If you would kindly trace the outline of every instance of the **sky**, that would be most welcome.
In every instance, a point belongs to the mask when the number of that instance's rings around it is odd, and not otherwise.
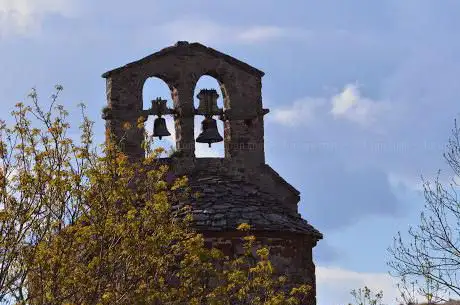
[[[6,119],[15,102],[24,100],[32,87],[36,87],[43,102],[52,94],[55,83],[65,87],[59,101],[70,110],[75,127],[79,122],[77,103],[85,102],[89,114],[96,122],[96,135],[102,141],[104,126],[99,114],[105,103],[105,82],[102,73],[153,53],[180,40],[199,42],[244,61],[266,73],[263,79],[263,105],[271,111],[265,118],[265,150],[267,163],[302,193],[298,209],[304,217],[325,235],[314,250],[317,275],[317,299],[319,305],[344,304],[351,300],[350,291],[366,285],[375,290],[383,289],[386,302],[392,304],[398,294],[386,263],[389,258],[387,250],[396,234],[418,223],[423,204],[421,177],[432,179],[440,168],[449,176],[442,155],[459,112],[460,42],[458,38],[460,1],[454,0],[325,0],[321,1],[303,0],[280,1],[254,0],[213,1],[201,0],[192,1],[46,0],[0,0],[0,117]],[[157,96],[169,98],[168,87],[157,79],[149,79],[144,86],[144,108]],[[197,156],[223,156],[223,144],[216,145],[211,149],[197,144]],[[195,89],[218,88],[215,79],[203,76]],[[169,147],[174,141],[174,135],[163,142]],[[168,121],[169,130],[173,132],[172,123]]]

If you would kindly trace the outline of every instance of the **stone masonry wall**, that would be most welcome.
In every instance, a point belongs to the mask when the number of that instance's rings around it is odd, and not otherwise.
[[[255,232],[256,240],[257,247],[269,245],[270,253],[269,258],[275,269],[276,275],[287,275],[290,279],[290,285],[301,284],[308,283],[311,287],[311,297],[303,304],[308,305],[312,305],[316,304],[316,290],[315,267],[312,258],[312,249],[315,245],[316,241],[308,236],[302,235],[283,234],[278,232]],[[244,253],[241,233],[237,232],[217,233],[213,232],[203,232],[205,237],[205,242],[208,247],[214,247],[222,250],[225,255],[232,256]]]
[[[106,120],[106,126],[117,139],[122,139],[123,133],[120,127],[124,122],[129,122],[132,126],[136,126],[136,120],[141,116],[142,106],[142,90],[145,80],[150,77],[157,77],[163,80],[169,86],[174,106],[178,114],[175,118],[176,140],[176,149],[181,152],[183,156],[194,157],[195,146],[194,131],[194,107],[193,103],[195,86],[200,77],[204,75],[213,76],[220,84],[224,97],[224,106],[228,112],[230,120],[225,121],[225,156],[229,158],[237,158],[248,164],[257,164],[264,163],[263,134],[263,113],[261,95],[261,78],[262,72],[230,57],[197,43],[191,44],[184,42],[180,42],[174,46],[164,49],[145,58],[121,68],[105,73],[108,105],[111,114]],[[142,137],[142,130],[134,128],[124,140],[125,149],[129,156],[136,158],[143,157],[143,152],[141,147]]]
[[[142,146],[143,130],[136,127],[140,117],[144,115],[142,91],[145,80],[150,77],[160,78],[169,86],[175,114],[176,148],[177,154],[173,157],[160,160],[169,165],[173,176],[188,176],[192,186],[197,188],[204,196],[199,200],[188,202],[193,207],[193,216],[197,218],[196,227],[205,237],[208,245],[222,249],[227,254],[238,254],[242,249],[240,232],[236,230],[237,223],[245,219],[255,227],[257,240],[271,247],[271,261],[280,273],[290,275],[294,282],[306,282],[312,285],[312,293],[307,305],[316,305],[315,270],[312,257],[312,249],[323,235],[299,215],[297,206],[301,194],[265,162],[264,145],[264,116],[269,111],[262,108],[262,81],[263,72],[239,60],[197,43],[179,42],[173,46],[165,48],[144,58],[103,74],[106,79],[108,105],[103,117],[106,121],[107,136],[119,141],[130,159],[135,161],[144,157]],[[224,100],[224,136],[225,158],[195,158],[194,120],[194,90],[197,82],[202,75],[212,76],[219,82]],[[122,127],[128,122],[132,127],[124,131]]]

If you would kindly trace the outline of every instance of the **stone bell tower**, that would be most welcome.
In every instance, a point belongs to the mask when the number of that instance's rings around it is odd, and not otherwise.
[[[142,145],[143,130],[136,128],[138,118],[150,115],[174,115],[176,138],[176,156],[165,159],[175,175],[188,175],[191,189],[203,194],[198,198],[192,198],[191,203],[195,228],[205,236],[207,244],[220,248],[227,254],[238,253],[241,249],[241,233],[235,229],[241,223],[249,223],[257,240],[270,246],[271,260],[278,272],[290,275],[292,279],[311,283],[313,290],[312,297],[308,304],[316,304],[315,267],[312,257],[312,249],[323,235],[298,214],[299,192],[281,177],[265,162],[263,118],[269,111],[263,108],[261,92],[263,72],[239,60],[198,43],[179,41],[173,46],[165,48],[144,58],[103,74],[106,79],[107,100],[108,104],[103,114],[108,132],[121,142],[124,150],[133,161],[144,156]],[[217,116],[224,121],[224,134],[225,158],[195,158],[194,115],[206,115],[212,125],[212,116]],[[142,92],[144,81],[150,77],[160,78],[169,86],[174,109],[168,109],[164,100],[152,101],[152,109],[142,110]],[[200,107],[194,109],[193,96],[196,83],[202,75],[210,75],[219,81],[224,102],[224,109],[218,109],[215,103],[217,97],[215,90],[203,90],[199,93]],[[126,131],[121,126],[127,121],[133,126],[122,139]],[[175,203],[179,206],[185,203]]]

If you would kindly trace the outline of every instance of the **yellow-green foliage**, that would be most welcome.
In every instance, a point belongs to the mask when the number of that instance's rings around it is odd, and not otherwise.
[[[356,290],[355,289],[351,291],[351,295],[353,296],[355,301],[354,304],[348,304],[351,305],[383,305],[382,303],[383,295],[383,291],[379,291],[378,293],[372,293],[371,289],[366,286],[362,287],[364,288],[358,288],[360,289]]]
[[[285,287],[288,279],[283,276],[275,277],[267,248],[258,248],[256,260],[252,256],[252,250],[255,246],[255,237],[250,235],[250,227],[244,223],[239,229],[246,232],[245,243],[246,254],[236,258],[225,257],[221,251],[204,247],[204,238],[190,227],[191,215],[179,217],[169,204],[174,200],[186,200],[189,195],[186,178],[182,177],[171,183],[164,180],[168,167],[158,165],[158,155],[162,151],[149,148],[151,143],[146,137],[147,156],[142,162],[132,163],[118,148],[117,144],[110,140],[98,150],[92,143],[92,122],[87,119],[82,105],[83,121],[81,128],[81,140],[78,144],[66,134],[70,128],[64,107],[56,105],[56,93],[49,111],[45,111],[39,106],[37,95],[33,91],[31,107],[19,103],[13,113],[15,120],[12,128],[3,123],[0,127],[0,230],[0,303],[23,304],[244,304],[304,304],[310,288],[305,285],[287,291]],[[42,128],[33,128],[37,123]],[[63,89],[57,86],[57,93]],[[139,127],[125,126],[126,129]]]

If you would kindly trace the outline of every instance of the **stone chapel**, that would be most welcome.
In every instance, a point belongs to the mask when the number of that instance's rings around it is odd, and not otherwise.
[[[262,82],[263,72],[237,59],[201,44],[179,41],[173,46],[168,47],[139,60],[107,72],[102,75],[106,80],[107,106],[103,114],[107,131],[119,140],[124,132],[122,126],[125,121],[135,127],[139,117],[174,115],[176,142],[176,153],[163,161],[168,163],[175,175],[187,175],[191,189],[203,194],[198,198],[191,198],[194,227],[205,236],[207,244],[222,249],[226,255],[241,252],[241,233],[235,228],[242,223],[249,223],[258,241],[270,247],[271,260],[277,271],[288,274],[295,280],[310,282],[313,287],[311,305],[316,304],[315,271],[312,255],[312,250],[323,235],[298,214],[299,192],[266,163],[264,151],[264,117],[269,111],[262,106]],[[171,91],[172,109],[166,108],[166,100],[159,99],[152,101],[152,109],[143,109],[142,94],[144,82],[151,77],[156,77],[164,81]],[[123,149],[133,161],[145,155],[142,147],[143,129],[132,128],[123,140]],[[200,106],[195,109],[193,96],[197,80],[204,75],[212,76],[219,82],[225,106],[221,110],[216,105],[217,95],[216,90],[202,89],[198,95]],[[224,158],[196,158],[195,153],[195,141],[209,144],[224,141],[225,154]],[[204,115],[202,139],[194,139],[194,119],[195,115]],[[214,118],[222,120],[224,125],[224,133],[222,137],[216,132]],[[156,132],[161,136],[167,136],[168,132],[155,124]]]

